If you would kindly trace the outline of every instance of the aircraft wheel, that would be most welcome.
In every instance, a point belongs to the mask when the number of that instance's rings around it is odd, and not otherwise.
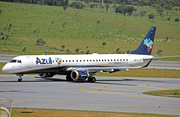
[[[21,82],[22,80],[23,79],[18,79],[18,82]]]
[[[96,78],[94,77],[90,77],[92,78],[88,78],[88,82],[95,82],[96,80]]]
[[[95,82],[96,80],[95,76],[94,78],[93,76],[91,79],[91,82]]]
[[[70,75],[69,73],[66,77],[66,80],[69,81],[73,81],[70,76]]]

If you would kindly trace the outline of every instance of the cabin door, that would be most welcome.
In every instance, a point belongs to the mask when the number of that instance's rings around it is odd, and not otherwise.
[[[27,56],[26,58],[28,62],[28,68],[32,68],[33,67],[33,63],[32,58]]]

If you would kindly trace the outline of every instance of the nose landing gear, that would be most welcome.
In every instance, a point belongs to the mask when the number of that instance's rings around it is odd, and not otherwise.
[[[17,74],[15,75],[19,76],[18,82],[20,82],[24,79],[22,79],[23,74]]]

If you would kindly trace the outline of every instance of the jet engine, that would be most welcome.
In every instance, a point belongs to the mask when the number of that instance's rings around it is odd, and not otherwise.
[[[82,81],[86,80],[87,77],[88,79],[89,75],[87,71],[75,70],[73,70],[70,74],[71,79],[75,80],[73,81],[82,80]]]
[[[56,74],[52,73],[39,73],[39,76],[44,77],[52,77]]]

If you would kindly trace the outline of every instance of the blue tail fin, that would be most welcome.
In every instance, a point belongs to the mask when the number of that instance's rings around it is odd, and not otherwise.
[[[156,31],[156,27],[151,27],[149,31],[146,35],[141,43],[138,48],[130,53],[131,54],[136,54],[147,55],[151,55],[152,50],[154,42],[155,33]]]

